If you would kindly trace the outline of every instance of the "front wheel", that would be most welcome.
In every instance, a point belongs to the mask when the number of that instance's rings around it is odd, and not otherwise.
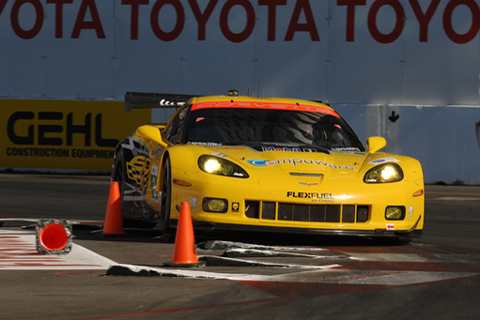
[[[165,236],[173,236],[174,230],[170,225],[171,198],[171,191],[172,185],[171,187],[172,180],[171,173],[171,169],[169,157],[167,156],[164,161],[163,169],[162,192],[161,213],[162,231]]]

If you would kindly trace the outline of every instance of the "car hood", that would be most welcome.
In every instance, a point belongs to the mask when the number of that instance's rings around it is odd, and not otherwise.
[[[249,172],[259,170],[306,173],[310,173],[314,174],[319,173],[326,174],[333,172],[348,174],[357,174],[368,154],[364,152],[331,152],[324,150],[317,150],[313,148],[288,148],[284,147],[276,148],[269,148],[263,151],[256,148],[245,146],[209,146],[202,150],[206,153],[232,159],[238,164],[245,168]]]
[[[190,144],[179,146],[182,150],[182,164],[177,163],[183,170],[192,164],[187,154],[197,159],[202,155],[213,155],[235,163],[242,167],[252,179],[256,180],[258,185],[269,186],[273,184],[284,184],[290,182],[300,183],[308,186],[324,184],[330,186],[332,190],[349,185],[353,188],[356,183],[363,183],[364,176],[371,168],[393,161],[402,167],[405,181],[422,180],[421,166],[417,160],[404,156],[381,152],[370,153],[366,152],[346,152],[323,151],[289,150],[285,147],[263,150],[256,147],[242,146],[211,145],[203,146]],[[195,167],[199,168],[195,162]]]

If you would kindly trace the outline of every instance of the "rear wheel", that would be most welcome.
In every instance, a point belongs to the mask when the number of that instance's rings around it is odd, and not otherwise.
[[[138,212],[139,215],[143,208],[138,208],[135,204],[127,202],[125,198],[125,195],[128,190],[132,190],[132,186],[128,184],[127,179],[124,150],[120,148],[116,155],[115,160],[115,172],[113,177],[114,181],[118,181],[120,191],[120,195],[121,207],[123,223],[124,227],[129,228],[140,228],[144,229],[153,228],[156,226],[156,223],[133,218],[131,212]]]

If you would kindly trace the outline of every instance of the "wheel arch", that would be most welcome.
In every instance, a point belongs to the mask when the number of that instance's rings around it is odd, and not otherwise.
[[[159,181],[162,181],[163,177],[163,170],[166,158],[169,158],[172,171],[172,175],[175,168],[181,168],[187,171],[197,166],[196,161],[191,162],[195,155],[187,151],[189,147],[181,146],[175,146],[164,150],[159,166],[162,168],[161,172],[159,176]]]
[[[165,150],[162,155],[159,166],[161,169],[159,173],[159,177],[158,179],[159,183],[157,185],[157,191],[162,191],[162,183],[159,182],[163,181],[164,175],[164,168],[165,162],[167,158],[170,158],[170,152],[167,150]],[[170,162],[171,164],[171,159]]]
[[[117,166],[118,166],[118,161],[122,161],[123,163],[123,159],[118,159],[118,156],[121,150],[123,151],[123,145],[125,145],[128,140],[128,138],[126,138],[118,143],[115,148],[115,150],[112,163],[111,177],[111,181],[117,181],[118,183],[119,179],[118,174],[119,174]]]

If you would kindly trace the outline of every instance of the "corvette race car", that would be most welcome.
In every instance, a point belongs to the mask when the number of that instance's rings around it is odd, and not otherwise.
[[[159,225],[166,234],[174,232],[179,218],[179,209],[182,202],[189,202],[194,228],[208,231],[227,230],[377,237],[391,237],[405,242],[421,235],[424,223],[424,186],[422,169],[419,161],[409,157],[380,152],[387,144],[383,137],[369,137],[366,150],[350,127],[332,108],[319,102],[280,98],[257,98],[239,95],[235,90],[226,96],[197,96],[126,93],[125,109],[152,107],[179,108],[167,124],[150,124],[141,126],[129,137],[119,143],[116,149],[111,179],[120,183],[123,222],[125,227],[152,227]]]

